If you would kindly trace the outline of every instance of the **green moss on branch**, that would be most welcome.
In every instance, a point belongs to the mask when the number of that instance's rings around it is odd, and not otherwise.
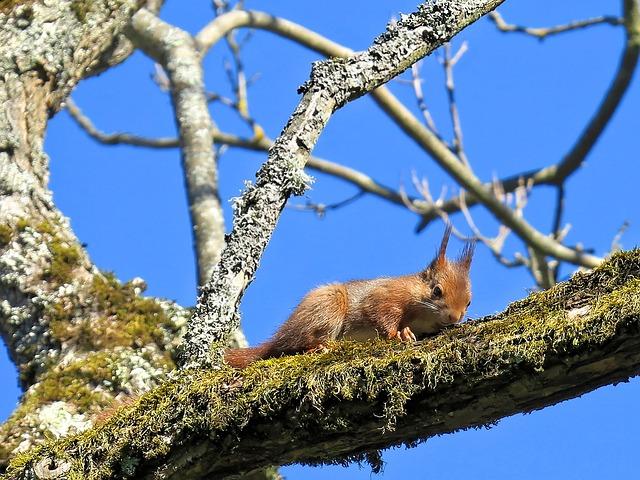
[[[12,228],[8,225],[4,224],[0,224],[0,248],[7,246],[11,241],[14,233]]]
[[[578,274],[570,281],[511,305],[500,315],[464,324],[414,346],[382,341],[367,343],[338,342],[328,353],[299,355],[258,362],[243,371],[230,370],[187,372],[181,378],[168,382],[118,413],[106,423],[80,435],[43,446],[13,461],[8,478],[25,478],[36,459],[52,456],[59,462],[68,462],[74,475],[98,479],[129,478],[161,471],[169,478],[176,478],[163,468],[163,461],[184,462],[180,478],[206,478],[264,466],[266,462],[335,462],[376,457],[375,449],[399,443],[417,441],[432,435],[494,422],[503,416],[552,404],[604,384],[622,380],[640,370],[640,250],[617,254],[591,274]]]
[[[0,464],[5,464],[10,455],[24,439],[19,433],[29,431],[34,439],[39,437],[33,430],[38,430],[43,437],[54,438],[60,434],[49,432],[39,419],[44,408],[55,403],[64,403],[64,410],[78,416],[88,426],[90,421],[117,405],[116,399],[123,395],[127,398],[140,393],[138,389],[143,382],[150,383],[152,387],[174,367],[172,362],[150,350],[146,351],[121,348],[116,348],[84,356],[70,363],[54,367],[45,373],[34,386],[26,392],[19,406],[5,423],[0,426]],[[135,378],[141,374],[143,378]]]

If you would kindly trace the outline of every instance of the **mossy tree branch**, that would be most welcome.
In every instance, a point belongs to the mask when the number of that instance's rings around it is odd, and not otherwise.
[[[640,372],[640,250],[617,254],[591,273],[577,274],[569,281],[515,303],[497,315],[469,322],[413,346],[385,341],[362,343],[337,342],[328,353],[306,354],[262,361],[244,370],[194,371],[153,391],[100,426],[76,437],[48,444],[14,460],[7,473],[7,479],[28,479],[35,469],[56,465],[67,472],[65,478],[92,478],[98,480],[125,478],[206,479],[241,473],[273,463],[339,463],[364,459],[379,468],[379,449],[398,444],[412,445],[429,437],[459,429],[492,424],[504,416],[538,409],[579,395],[606,384],[624,381]]]

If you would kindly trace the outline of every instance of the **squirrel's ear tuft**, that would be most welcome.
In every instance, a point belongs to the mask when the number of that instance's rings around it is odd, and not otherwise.
[[[451,224],[447,224],[441,243],[435,258],[433,260],[429,266],[429,268],[433,268],[437,270],[438,268],[442,268],[446,263],[446,251],[449,239],[451,234],[452,228]]]
[[[472,260],[475,249],[476,241],[474,240],[466,243],[462,252],[457,262],[462,265],[466,270],[469,270]]]

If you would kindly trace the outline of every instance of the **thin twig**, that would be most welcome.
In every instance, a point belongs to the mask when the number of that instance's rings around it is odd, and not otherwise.
[[[625,220],[619,228],[617,232],[613,238],[611,243],[610,252],[614,252],[622,250],[622,246],[620,242],[621,238],[630,226],[630,221]]]
[[[410,82],[413,88],[415,96],[417,101],[418,107],[422,114],[426,125],[433,133],[439,136],[435,123],[426,103],[422,87],[422,80],[420,76],[420,69],[423,62],[416,62],[411,68],[411,74],[412,78]]]
[[[504,225],[500,225],[497,235],[492,238],[485,236],[477,226],[466,204],[464,195],[460,195],[461,211],[469,227],[472,231],[475,238],[486,246],[498,262],[504,266],[511,268],[522,266],[528,266],[528,261],[521,255],[517,253],[513,260],[509,259],[502,254],[506,238],[512,231]]]
[[[605,25],[620,26],[624,24],[624,19],[619,17],[611,16],[603,16],[582,20],[573,21],[566,24],[549,27],[538,27],[538,28],[522,26],[513,24],[508,24],[504,19],[499,12],[495,11],[490,13],[488,17],[492,20],[500,32],[512,32],[524,34],[543,40],[548,37],[554,35],[573,31],[597,25]]]
[[[455,66],[462,56],[468,50],[468,46],[467,42],[463,42],[461,46],[458,50],[455,55],[451,56],[451,44],[447,43],[444,47],[443,64],[445,75],[445,82],[451,120],[454,134],[453,145],[454,151],[460,160],[469,168],[469,162],[465,152],[463,144],[463,133],[458,109],[455,96],[455,92],[454,75],[453,71]]]
[[[374,195],[401,206],[411,205],[417,214],[422,214],[428,207],[426,203],[417,198],[404,196],[399,192],[378,182],[367,175],[350,167],[316,157],[310,157],[307,163],[307,168],[332,176],[350,183],[363,191]],[[70,97],[67,101],[67,108],[71,116],[88,135],[99,142],[108,145],[125,145],[140,146],[152,148],[179,148],[179,140],[175,138],[149,138],[123,133],[108,134],[98,130],[87,116],[83,114]],[[217,144],[261,152],[268,152],[273,144],[272,140],[265,136],[250,139],[214,130],[212,134],[212,141]]]
[[[362,198],[367,192],[363,190],[361,190],[349,197],[340,201],[330,204],[316,203],[309,200],[304,204],[294,204],[288,203],[286,208],[302,211],[312,211],[320,218],[324,218],[324,217],[328,211],[337,210],[349,205]]]
[[[96,128],[91,120],[84,114],[71,97],[68,97],[65,101],[65,105],[66,109],[72,118],[90,136],[101,143],[108,145],[119,145],[123,144],[128,145],[152,148],[175,148],[179,147],[179,140],[175,137],[164,137],[152,138],[144,137],[127,133],[106,133]]]

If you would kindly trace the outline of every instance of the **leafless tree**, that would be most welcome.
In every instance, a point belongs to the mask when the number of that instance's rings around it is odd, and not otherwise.
[[[623,16],[595,18],[544,29],[510,25],[495,10],[504,0],[431,0],[391,23],[367,50],[357,53],[295,23],[221,0],[213,2],[214,18],[195,37],[157,17],[162,2],[49,0],[45,1],[0,1],[0,330],[19,372],[24,394],[16,411],[0,429],[0,462],[8,478],[208,478],[244,475],[260,478],[278,475],[269,466],[296,463],[367,461],[376,469],[380,467],[379,449],[466,427],[488,424],[504,416],[543,407],[637,373],[640,360],[638,284],[640,257],[636,252],[619,253],[605,262],[585,248],[567,245],[563,208],[565,185],[591,151],[628,89],[640,52],[640,14],[637,0],[622,0]],[[388,342],[338,345],[331,352],[279,359],[240,373],[222,364],[221,353],[226,344],[243,344],[237,308],[289,197],[303,193],[310,182],[305,169],[320,171],[357,186],[358,195],[334,205],[308,205],[320,214],[372,194],[416,213],[419,231],[432,221],[460,212],[472,233],[504,266],[528,268],[541,291],[489,318],[470,323],[409,347]],[[598,108],[571,149],[554,164],[501,179],[480,180],[465,149],[453,73],[467,47],[455,51],[446,43],[461,30],[488,12],[499,31],[543,38],[605,23],[625,30],[625,46],[617,73]],[[194,312],[172,302],[143,296],[144,283],[140,278],[124,284],[95,267],[54,203],[48,185],[49,165],[42,145],[49,117],[65,107],[86,132],[101,143],[180,149],[201,291]],[[310,154],[332,113],[366,94],[461,187],[456,196],[433,198],[427,179],[414,177],[412,192],[383,185],[363,172]],[[179,138],[151,138],[100,131],[68,96],[80,81],[124,61],[136,47],[157,62],[156,83],[170,93]],[[251,111],[238,31],[243,28],[267,30],[330,58],[314,64],[309,80],[300,88],[301,99],[280,136],[272,141]],[[221,146],[269,152],[266,160],[236,203],[233,228],[225,240],[216,159]],[[418,61],[441,46],[453,140],[443,138],[424,99]],[[232,99],[204,89],[202,59],[220,40],[228,43],[233,63],[225,67],[234,88]],[[526,219],[525,207],[532,189],[549,184],[558,192],[549,233],[538,230]],[[253,133],[251,139],[219,130],[209,114],[210,102],[220,102],[237,112]],[[416,116],[383,85],[408,69],[422,119]],[[479,231],[472,213],[474,208],[485,208],[500,224],[495,237]],[[588,271],[557,285],[559,266],[565,262]],[[509,259],[502,251],[510,234],[523,245],[523,252]]]

